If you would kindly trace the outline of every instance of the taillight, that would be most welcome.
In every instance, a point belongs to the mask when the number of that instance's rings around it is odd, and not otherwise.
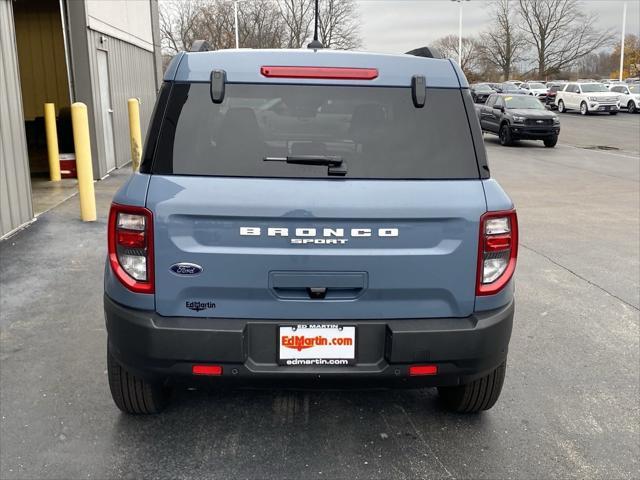
[[[515,270],[518,245],[518,228],[516,210],[509,211],[487,212],[480,218],[480,230],[476,295],[490,295],[498,293],[510,280]]]
[[[139,293],[154,293],[153,250],[153,217],[151,211],[143,207],[126,206],[114,203],[111,207],[108,228],[108,247],[109,259],[112,270],[121,283],[130,290]]]

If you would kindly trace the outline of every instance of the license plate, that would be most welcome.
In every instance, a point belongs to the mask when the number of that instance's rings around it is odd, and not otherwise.
[[[278,340],[278,359],[280,365],[293,366],[338,366],[351,365],[355,363],[356,326],[322,325],[296,325],[279,327]]]

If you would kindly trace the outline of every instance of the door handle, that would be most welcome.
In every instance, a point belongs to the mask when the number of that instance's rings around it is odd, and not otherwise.
[[[272,292],[275,296],[282,299],[295,300],[313,299],[318,300],[322,299],[333,300],[352,300],[363,294],[367,287],[368,277],[366,272],[276,272],[269,273],[269,285]]]
[[[113,113],[113,109],[109,108],[108,110],[107,108],[107,112],[111,114]]]

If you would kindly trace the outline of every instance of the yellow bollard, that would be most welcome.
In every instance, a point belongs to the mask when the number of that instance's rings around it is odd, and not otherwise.
[[[132,168],[135,173],[139,170],[142,150],[141,135],[139,105],[139,100],[136,98],[130,98],[128,101],[128,106],[129,124],[130,134],[131,152]]]
[[[59,152],[56,123],[55,106],[53,103],[45,103],[44,108],[44,113],[46,136],[50,175],[50,180],[56,182],[61,181],[60,163],[59,156]]]
[[[87,108],[85,104],[80,102],[72,103],[71,109],[72,125],[74,141],[79,194],[81,211],[81,217],[83,221],[93,221],[97,220],[96,211],[95,194],[94,190],[92,164]]]

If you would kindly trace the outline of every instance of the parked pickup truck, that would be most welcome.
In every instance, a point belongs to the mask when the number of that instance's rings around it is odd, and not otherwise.
[[[544,142],[545,147],[551,148],[556,145],[560,130],[560,124],[558,116],[554,113],[546,109],[544,105],[536,98],[526,95],[495,94],[490,96],[485,104],[476,106],[476,112],[481,125],[482,131],[498,135],[502,146],[508,146],[518,139],[540,140]]]
[[[115,404],[126,413],[143,414],[158,413],[168,401],[170,388],[183,384],[268,386],[355,386],[438,387],[443,404],[455,412],[479,412],[495,405],[503,384],[514,313],[514,274],[518,242],[517,216],[512,201],[490,174],[467,80],[457,64],[447,59],[309,49],[283,50],[242,50],[179,52],[167,68],[148,132],[140,169],[115,195],[109,216],[104,305],[108,335],[108,379]]]
[[[587,115],[594,112],[608,112],[612,115],[616,115],[620,109],[619,94],[612,92],[604,85],[598,82],[593,82],[581,83],[577,82],[567,84],[564,89],[557,92],[555,101],[559,112],[563,113],[569,110],[579,110],[582,115]]]

